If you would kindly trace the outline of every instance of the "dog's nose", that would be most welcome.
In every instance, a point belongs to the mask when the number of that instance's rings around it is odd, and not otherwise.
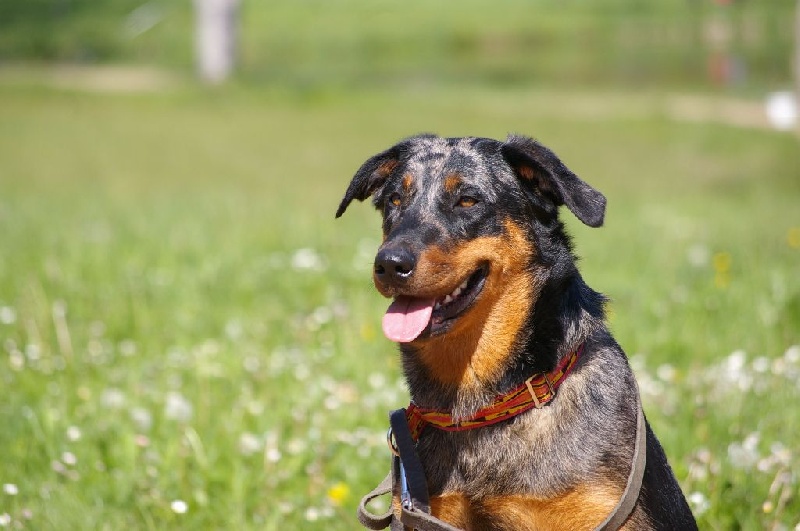
[[[403,248],[390,248],[392,247],[379,250],[374,263],[374,272],[376,277],[384,282],[404,280],[411,276],[416,265],[416,256],[408,250]]]

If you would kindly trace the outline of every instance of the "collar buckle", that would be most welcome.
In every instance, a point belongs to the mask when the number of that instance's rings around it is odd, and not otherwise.
[[[532,376],[525,380],[525,384],[530,395],[534,403],[535,409],[540,409],[546,404],[539,398],[533,385],[533,379],[538,376],[542,376],[549,390],[550,400],[555,396],[555,390],[547,373],[541,373]]]

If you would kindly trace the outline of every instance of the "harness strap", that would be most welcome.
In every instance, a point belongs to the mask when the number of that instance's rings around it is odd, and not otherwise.
[[[594,531],[616,531],[622,526],[633,511],[638,499],[646,465],[646,448],[647,444],[646,435],[646,424],[641,403],[638,387],[636,385],[637,417],[636,439],[632,461],[632,466],[625,489],[619,501],[614,509],[604,521]]]
[[[400,473],[401,485],[400,500],[403,508],[430,513],[428,489],[424,469],[416,451],[416,443],[412,437],[406,417],[406,409],[397,409],[390,414],[390,422],[400,462]]]
[[[372,530],[380,530],[391,526],[392,531],[402,531],[404,526],[421,531],[461,531],[430,514],[427,486],[422,466],[414,447],[414,443],[405,418],[406,413],[403,408],[390,413],[390,423],[394,432],[398,455],[393,458],[392,470],[375,489],[362,498],[358,508],[358,518],[363,526]],[[642,409],[638,386],[635,387],[637,418],[636,437],[630,473],[623,494],[615,507],[604,521],[596,527],[594,531],[616,531],[623,525],[633,511],[638,500],[646,466],[646,423]],[[384,514],[376,515],[368,511],[366,505],[374,499],[390,492],[401,498],[400,517],[396,518],[391,508]]]
[[[378,531],[387,528],[391,523],[393,516],[391,508],[384,513],[379,515],[370,512],[366,507],[369,502],[379,497],[392,492],[392,480],[393,472],[391,472],[382,480],[378,486],[362,498],[357,511],[359,522],[367,529]]]

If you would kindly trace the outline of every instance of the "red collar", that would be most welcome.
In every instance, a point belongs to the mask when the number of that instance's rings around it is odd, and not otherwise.
[[[412,402],[406,410],[406,416],[412,437],[416,442],[427,425],[446,431],[462,431],[487,426],[501,422],[534,408],[539,409],[554,399],[556,391],[574,367],[584,348],[582,343],[574,352],[563,358],[553,371],[546,373],[538,373],[527,379],[524,383],[505,394],[498,396],[490,405],[480,409],[471,417],[455,422],[450,412],[421,408]]]

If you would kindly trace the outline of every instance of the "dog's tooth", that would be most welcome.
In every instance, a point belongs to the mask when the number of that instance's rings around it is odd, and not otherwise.
[[[436,310],[440,309],[442,304],[440,304],[442,303],[437,301],[434,306],[435,311]]]
[[[467,288],[468,280],[470,279],[467,279],[460,285],[458,289],[463,290],[464,290]]]
[[[456,288],[451,295],[454,298],[458,297],[462,291],[463,290],[459,287],[460,288]]]
[[[453,298],[451,295],[448,295],[444,298],[443,303],[444,304],[449,304],[451,301],[452,303]]]

